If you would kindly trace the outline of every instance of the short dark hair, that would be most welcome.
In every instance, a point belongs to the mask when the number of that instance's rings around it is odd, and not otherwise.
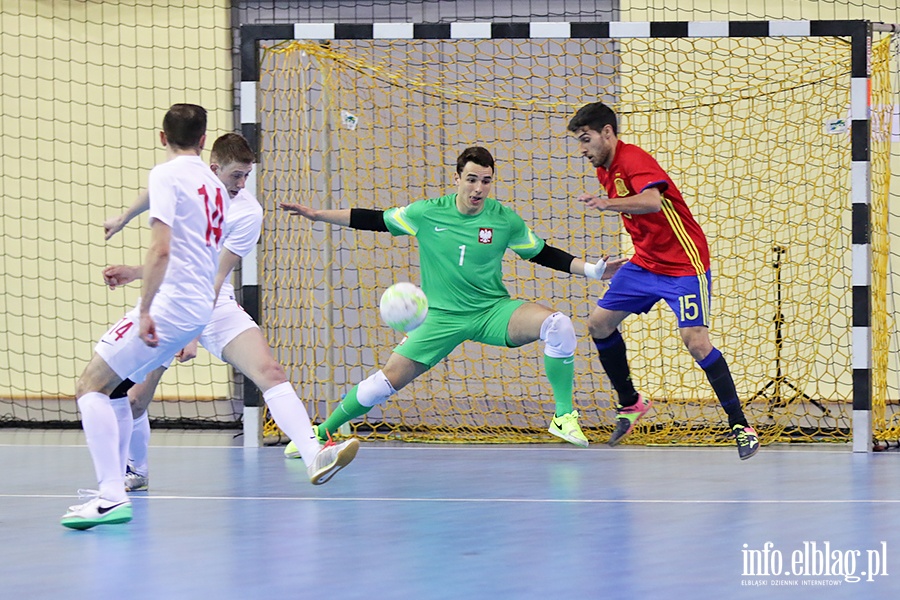
[[[494,158],[488,150],[482,147],[474,146],[466,148],[457,159],[457,165],[456,170],[457,174],[461,174],[466,164],[472,162],[483,167],[489,167],[495,171],[495,165]]]
[[[210,162],[222,165],[228,165],[234,163],[251,163],[255,162],[255,156],[247,140],[240,134],[232,132],[224,134],[216,139],[212,147],[211,152]]]
[[[607,125],[611,125],[613,133],[617,135],[617,118],[615,113],[612,109],[601,102],[594,102],[581,107],[571,119],[567,127],[568,131],[574,132],[583,127],[599,132]]]
[[[206,134],[207,120],[207,112],[202,106],[191,104],[174,104],[167,112],[163,121],[163,127],[168,143],[179,149],[199,148],[201,138]]]

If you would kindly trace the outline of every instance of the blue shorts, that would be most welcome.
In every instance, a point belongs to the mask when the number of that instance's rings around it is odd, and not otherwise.
[[[628,261],[612,278],[607,293],[596,303],[602,308],[613,311],[621,311],[639,314],[646,313],[660,300],[665,300],[677,317],[679,328],[710,325],[711,272],[692,276],[669,276],[652,273]]]

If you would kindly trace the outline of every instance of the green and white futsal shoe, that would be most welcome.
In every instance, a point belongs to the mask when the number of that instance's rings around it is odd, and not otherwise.
[[[132,519],[132,505],[129,500],[119,501],[113,501],[102,498],[98,493],[94,498],[83,504],[70,506],[67,513],[63,515],[60,522],[63,526],[74,529],[83,530],[100,525],[107,525],[127,523]],[[80,495],[84,495],[80,489]]]

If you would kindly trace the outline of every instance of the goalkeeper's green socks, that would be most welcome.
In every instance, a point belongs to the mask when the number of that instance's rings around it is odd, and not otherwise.
[[[574,369],[574,356],[563,358],[554,358],[544,354],[545,372],[552,389],[556,407],[555,416],[561,416],[570,413],[574,410],[573,403]]]
[[[363,415],[370,411],[372,407],[367,407],[360,404],[357,399],[358,384],[350,390],[339,405],[325,421],[318,426],[319,437],[327,439],[328,433],[335,434],[343,424]]]

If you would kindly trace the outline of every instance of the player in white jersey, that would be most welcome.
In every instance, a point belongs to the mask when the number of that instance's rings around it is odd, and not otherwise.
[[[132,427],[132,415],[127,399],[111,400],[110,395],[123,380],[142,381],[148,373],[170,359],[201,332],[211,316],[217,291],[215,281],[224,223],[230,199],[227,189],[200,157],[206,137],[206,111],[200,105],[176,104],[165,115],[160,140],[167,151],[167,161],[153,168],[149,176],[149,220],[151,239],[144,266],[142,292],[138,305],[104,334],[95,348],[94,355],[76,384],[76,396],[87,443],[94,463],[99,489],[87,503],[70,507],[61,520],[63,526],[84,530],[96,525],[124,523],[132,519],[132,508],[124,489],[124,473]]]
[[[322,446],[314,434],[308,414],[256,324],[235,300],[234,288],[227,278],[243,257],[250,253],[258,242],[264,213],[259,203],[244,187],[254,159],[253,153],[246,140],[236,132],[218,137],[212,148],[210,167],[225,185],[232,200],[225,225],[224,246],[219,265],[219,276],[224,280],[211,319],[199,338],[199,343],[213,355],[235,367],[254,382],[260,390],[276,423],[299,446],[310,480],[314,485],[324,483],[354,458],[359,446],[358,440],[352,439],[337,445],[330,442]],[[148,486],[148,452],[150,429],[147,409],[159,382],[168,365],[168,361],[148,375],[144,382],[133,386],[127,380],[112,393],[113,398],[128,396],[131,401],[134,425],[125,480],[126,491],[145,491]],[[123,215],[106,220],[104,227],[107,240],[135,216],[147,208],[148,194],[144,191]],[[141,277],[141,267],[117,265],[104,269],[104,280],[112,289]],[[195,340],[177,356],[184,362],[197,355]]]

